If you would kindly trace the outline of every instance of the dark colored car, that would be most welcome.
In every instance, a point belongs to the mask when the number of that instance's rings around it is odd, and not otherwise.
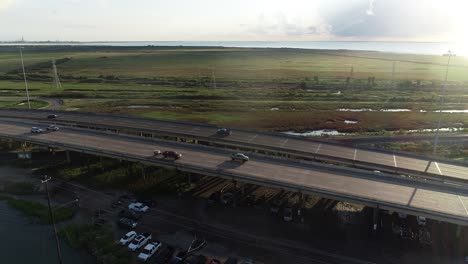
[[[118,201],[114,201],[111,206],[113,208],[121,207],[123,204],[124,203],[120,200],[116,200]]]
[[[141,214],[138,213],[132,210],[123,210],[119,212],[118,217],[123,218],[127,218],[133,220],[139,220],[141,218]]]
[[[174,253],[175,249],[173,247],[169,246],[168,246],[160,252],[154,260],[154,263],[157,264],[163,264],[168,263]]]
[[[186,251],[179,251],[172,259],[170,262],[170,264],[180,264],[185,262],[183,261],[187,258],[188,254]]]
[[[182,154],[179,153],[175,151],[165,151],[162,153],[163,157],[164,158],[172,158],[176,160],[182,157]]]
[[[55,114],[50,114],[46,117],[49,119],[56,119],[58,116]]]
[[[203,255],[191,255],[185,259],[185,264],[205,264],[207,262],[207,258]]]
[[[219,201],[221,197],[221,192],[219,191],[215,191],[217,192],[213,192],[210,196],[209,195],[208,202],[212,204]]]
[[[135,228],[137,224],[138,223],[130,219],[126,218],[120,218],[118,221],[118,225],[125,228]]]
[[[239,261],[235,258],[231,257],[227,259],[224,263],[225,264],[237,264],[238,262]]]
[[[232,131],[229,129],[225,128],[221,128],[217,130],[216,134],[220,136],[228,136],[232,134]]]

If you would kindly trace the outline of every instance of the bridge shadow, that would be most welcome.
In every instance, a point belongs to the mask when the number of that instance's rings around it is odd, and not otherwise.
[[[219,169],[235,169],[241,166],[243,163],[235,161],[229,160],[227,160],[221,163],[216,166]]]

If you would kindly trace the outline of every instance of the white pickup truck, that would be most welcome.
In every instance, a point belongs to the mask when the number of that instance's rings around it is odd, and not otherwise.
[[[141,261],[145,262],[149,260],[161,247],[162,243],[158,241],[154,241],[146,245],[144,249],[142,251],[138,256],[138,259]]]
[[[131,251],[135,251],[143,246],[147,243],[152,239],[152,235],[148,233],[144,233],[144,234],[139,235],[128,245],[128,249]]]

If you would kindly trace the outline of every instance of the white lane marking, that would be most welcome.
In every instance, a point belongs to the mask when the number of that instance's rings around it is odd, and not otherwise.
[[[399,167],[397,165],[396,157],[397,156],[393,155],[394,165],[395,167]]]
[[[457,196],[459,199],[467,215],[468,215],[468,211],[461,198],[458,194]]]
[[[200,127],[196,127],[192,129],[188,132],[193,132],[197,130],[200,130]]]
[[[355,147],[353,160],[356,160],[357,150]]]
[[[435,165],[440,175],[443,175],[439,166],[437,162],[434,162]]]
[[[251,143],[258,135],[257,133],[256,135],[252,137],[252,138],[248,140],[248,143]]]
[[[320,143],[317,148],[315,152],[316,153],[318,153],[322,144]]]
[[[289,139],[285,139],[281,144],[281,148],[282,147],[287,143]]]

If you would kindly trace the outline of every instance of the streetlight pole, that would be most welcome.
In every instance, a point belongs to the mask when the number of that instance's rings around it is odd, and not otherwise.
[[[52,180],[51,179],[51,177],[47,177],[45,174],[43,182],[42,180],[41,182],[45,184],[45,189],[47,194],[48,206],[49,212],[53,226],[55,236],[57,252],[59,263],[60,264],[62,264],[62,259],[60,247],[59,240],[55,223],[55,219],[54,218],[53,213],[50,202],[50,197],[48,189],[48,181]]]
[[[25,85],[26,92],[28,105],[28,108],[31,109],[29,93],[25,70],[23,57],[22,50],[25,47],[19,47],[21,60],[22,66],[23,74]]]

